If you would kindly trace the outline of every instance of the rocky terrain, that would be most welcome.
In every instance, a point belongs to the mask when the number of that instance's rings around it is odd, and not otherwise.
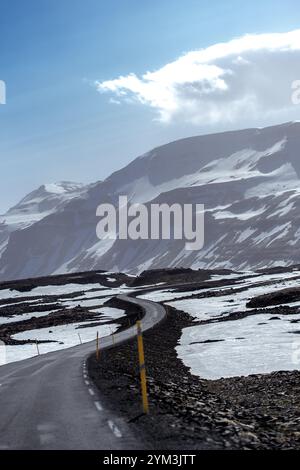
[[[199,283],[210,280],[212,276],[220,275],[220,276],[233,273],[232,271],[223,269],[224,270],[207,270],[203,269],[195,270],[188,268],[175,268],[171,269],[164,268],[166,269],[151,269],[144,271],[139,275],[134,278],[130,284],[131,286],[135,287],[151,285],[164,284],[168,285],[172,284]]]
[[[225,270],[193,270],[185,268],[143,271],[138,277],[102,271],[95,271],[13,281],[0,284],[0,340],[6,344],[8,362],[25,359],[40,354],[94,340],[97,331],[104,337],[135,324],[143,315],[140,309],[116,298],[121,292],[162,303],[167,311],[167,317],[164,322],[144,335],[149,394],[151,411],[149,416],[142,415],[136,340],[101,352],[101,359],[98,363],[93,356],[89,361],[89,371],[110,406],[125,416],[137,432],[142,432],[150,447],[156,449],[299,449],[300,443],[299,387],[300,383],[299,361],[300,357],[298,341],[300,316],[299,293],[300,277],[299,266],[266,269],[256,272],[237,272]],[[259,371],[252,375],[251,370]]]
[[[192,324],[192,320],[186,313],[170,308],[166,321],[154,330],[145,334],[144,338],[150,407],[150,414],[146,416],[142,414],[136,341],[132,341],[115,349],[103,351],[99,363],[94,356],[89,359],[89,374],[114,409],[125,415],[135,430],[143,433],[151,448],[163,449],[300,449],[300,372],[278,372],[270,374],[208,381],[192,375],[178,358],[175,351],[182,329]]]
[[[287,289],[282,289],[275,292],[268,293],[260,296],[255,297],[248,302],[247,305],[248,308],[257,308],[268,307],[274,305],[279,305],[288,303],[293,302],[300,302],[300,288],[289,288]]]
[[[0,284],[0,341],[5,342],[10,362],[30,357],[47,352],[93,340],[97,331],[104,337],[135,324],[143,316],[138,307],[131,306],[115,297],[121,292],[162,303],[168,312],[164,322],[144,335],[150,406],[150,416],[142,415],[136,340],[101,352],[99,363],[93,356],[89,361],[89,372],[109,405],[124,415],[136,432],[142,433],[152,449],[300,449],[299,395],[300,389],[300,371],[291,370],[291,349],[299,332],[299,266],[265,269],[259,272],[236,272],[225,270],[193,270],[184,268],[144,271],[137,277],[102,271],[95,271],[13,281]],[[259,372],[265,368],[277,372],[249,374],[253,365]],[[241,365],[246,376],[239,372],[232,377]],[[207,380],[202,374],[219,378]],[[282,363],[285,371],[279,371]],[[255,343],[261,336],[262,342]]]

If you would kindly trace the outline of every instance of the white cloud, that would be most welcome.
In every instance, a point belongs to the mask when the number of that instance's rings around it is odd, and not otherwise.
[[[291,92],[292,83],[300,77],[300,30],[285,33],[247,35],[224,43],[216,44],[205,49],[188,52],[174,61],[153,72],[147,72],[140,77],[133,73],[111,80],[95,83],[99,92],[111,92],[119,101],[133,99],[156,110],[161,121],[167,122],[181,120],[197,124],[209,123],[236,122],[247,114],[250,118],[271,116],[285,112],[292,107]]]

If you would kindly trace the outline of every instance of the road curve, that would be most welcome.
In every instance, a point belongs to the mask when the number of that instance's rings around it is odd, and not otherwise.
[[[136,438],[124,420],[104,407],[98,391],[94,388],[87,375],[85,361],[95,348],[95,341],[71,348],[54,352],[22,361],[5,365],[0,368],[0,450],[29,450],[111,450],[146,449],[147,445]],[[121,300],[141,306],[145,313],[142,323],[143,332],[150,329],[165,317],[165,309],[159,304],[146,300],[132,298],[125,295],[119,295]],[[115,334],[115,345],[122,343],[136,334],[135,326]],[[113,347],[112,338],[108,336],[100,340],[101,348]]]

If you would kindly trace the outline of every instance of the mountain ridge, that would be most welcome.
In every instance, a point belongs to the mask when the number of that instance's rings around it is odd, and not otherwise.
[[[10,232],[7,243],[0,252],[0,279],[5,280],[67,272],[95,269],[136,272],[149,268],[177,267],[243,269],[256,269],[300,262],[297,248],[299,244],[298,221],[300,217],[299,191],[300,162],[297,151],[300,146],[300,122],[291,122],[260,129],[247,129],[185,138],[156,148],[137,158],[101,182],[79,187],[69,199],[58,204],[50,213],[29,225]],[[96,235],[96,208],[101,202],[117,205],[119,195],[128,195],[129,201],[149,204],[153,201],[163,203],[202,203],[206,205],[205,246],[199,253],[185,253],[182,241],[150,240],[97,240]]]

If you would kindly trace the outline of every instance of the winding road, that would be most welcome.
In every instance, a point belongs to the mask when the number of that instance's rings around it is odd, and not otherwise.
[[[103,405],[98,391],[89,380],[86,368],[86,359],[95,349],[95,341],[71,348],[50,353],[0,367],[0,450],[98,450],[119,450],[144,449],[148,446],[134,435],[125,421]],[[143,308],[145,314],[142,323],[143,331],[149,330],[163,319],[166,313],[164,308],[159,304],[146,300],[132,298],[121,294],[118,298],[129,303],[136,304]],[[114,335],[114,345],[122,343],[137,334],[134,326]],[[112,337],[101,338],[101,349],[112,347]]]

